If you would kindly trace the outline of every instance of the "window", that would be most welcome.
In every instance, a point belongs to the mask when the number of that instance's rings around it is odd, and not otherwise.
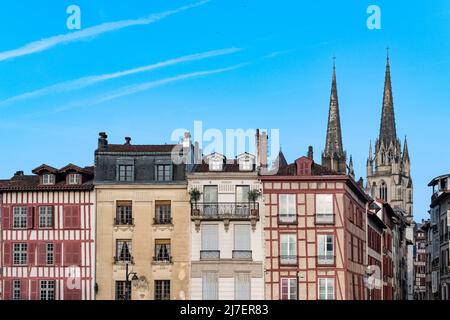
[[[249,211],[249,199],[248,194],[250,190],[250,186],[236,186],[236,215],[241,216],[248,216],[250,212]]]
[[[64,212],[64,228],[67,229],[77,229],[81,227],[80,211],[80,207],[71,205],[72,206],[66,206],[63,208]]]
[[[294,278],[281,278],[281,300],[297,300],[297,286],[296,279]]]
[[[380,186],[379,191],[380,197],[383,201],[387,201],[387,187],[385,182],[383,181]]]
[[[211,159],[209,165],[209,170],[212,171],[222,171],[223,167],[223,160],[221,159]]]
[[[65,242],[64,245],[64,265],[69,266],[76,265],[80,266],[81,264],[81,242],[77,241],[76,242],[72,241],[70,242]]]
[[[280,244],[281,249],[280,262],[281,264],[296,265],[297,263],[297,254],[296,235],[294,234],[282,234],[281,236],[280,234],[281,246]]]
[[[131,282],[132,281],[116,281],[115,284],[115,300],[131,300],[132,291]]]
[[[132,262],[132,241],[130,240],[117,240],[116,243],[116,259],[115,257],[116,262]]]
[[[321,265],[330,265],[334,264],[334,236],[330,234],[319,234],[318,237],[318,264]]]
[[[22,298],[22,292],[21,294],[22,288],[22,284],[20,280],[13,280],[12,285],[12,299],[15,300],[21,300]]]
[[[216,185],[210,185],[208,186],[204,186],[203,198],[204,204],[203,211],[204,209],[204,215],[206,216],[211,215],[213,216],[218,214],[218,186]]]
[[[219,296],[218,279],[218,273],[216,272],[205,272],[202,276],[202,299],[205,300],[218,300]]]
[[[292,223],[296,222],[296,195],[294,194],[281,194],[279,197],[279,221],[282,223]]]
[[[117,202],[116,213],[116,219],[115,221],[116,225],[132,225],[133,223],[132,210],[132,202],[130,201],[119,201]]]
[[[52,228],[53,226],[53,207],[49,206],[42,206],[44,207],[39,207],[39,228]]]
[[[205,224],[201,226],[202,238],[202,248],[200,254],[200,259],[204,260],[213,259],[219,259],[220,257],[219,243],[218,232],[218,224]]]
[[[49,265],[53,265],[54,263],[54,244],[50,243],[46,244],[46,264]]]
[[[156,240],[155,241],[155,261],[160,262],[170,262],[171,260],[171,243],[170,239],[166,239],[160,240],[162,239]]]
[[[73,185],[77,185],[81,184],[82,178],[80,174],[69,174],[68,177],[68,184]]]
[[[155,300],[170,300],[170,280],[156,280],[155,283]]]
[[[27,257],[28,245],[25,243],[14,243],[13,246],[13,265],[26,265],[27,263]]]
[[[251,300],[251,278],[250,273],[241,272],[237,272],[235,276],[235,300]]]
[[[243,171],[252,171],[253,169],[253,161],[250,159],[242,159],[239,164],[240,166],[240,170]]]
[[[172,223],[171,210],[171,202],[169,201],[156,201],[155,206],[155,223],[161,225],[167,224],[171,224]]]
[[[316,223],[319,224],[334,224],[333,196],[332,194],[317,194],[316,197]]]
[[[157,165],[156,168],[156,181],[172,181],[172,165]]]
[[[51,280],[41,280],[40,283],[40,300],[55,300],[55,281]]]
[[[118,181],[123,182],[133,182],[134,180],[134,165],[123,165],[123,164],[118,166]]]
[[[251,234],[250,225],[243,225],[235,224],[234,227],[234,249],[232,255],[234,259],[252,259],[251,240]]]
[[[334,300],[334,279],[330,278],[319,278],[319,300]]]
[[[51,185],[55,184],[55,175],[53,174],[43,174],[42,177],[42,184],[45,185]]]
[[[28,222],[28,212],[27,207],[14,207],[13,210],[13,227],[19,229],[23,229],[27,228]]]

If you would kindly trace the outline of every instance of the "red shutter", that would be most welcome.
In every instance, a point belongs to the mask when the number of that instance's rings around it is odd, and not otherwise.
[[[73,207],[65,206],[63,210],[64,219],[64,229],[66,229],[71,228],[71,215],[72,211],[71,208]]]
[[[36,248],[36,244],[34,243],[29,243],[28,246],[28,265],[30,265],[31,266],[36,264],[35,257]]]
[[[74,248],[73,246],[72,255],[73,259],[72,261],[74,265],[81,266],[81,242],[77,242],[73,244]]]
[[[39,281],[37,280],[31,280],[31,284],[30,297],[31,300],[38,300],[39,296],[39,287],[38,289]]]
[[[10,243],[6,242],[7,243],[4,243],[3,261],[3,263],[5,266],[9,266],[13,263],[11,262],[12,254],[12,243]]]
[[[53,206],[51,212],[51,220],[52,222],[51,227],[54,228],[55,226],[55,213],[56,207]]]
[[[27,228],[29,229],[33,229],[34,215],[34,207],[28,207],[27,210]]]
[[[66,280],[66,284],[64,287],[64,300],[81,300],[81,289],[72,289],[72,290],[68,288],[68,284]]]
[[[69,243],[65,243],[64,246],[64,265],[67,266],[75,265],[80,266],[81,264],[81,242],[71,242]]]
[[[61,254],[62,244],[60,243],[55,243],[54,246],[54,264],[57,265],[61,265]]]
[[[28,295],[28,280],[22,280],[21,283],[21,300],[29,300]]]
[[[5,231],[5,229],[9,229],[12,227],[10,226],[11,220],[11,212],[9,207],[3,207],[2,210],[2,227]]]
[[[4,284],[4,293],[3,291],[4,300],[11,300],[12,298],[12,280],[10,279],[5,279]]]
[[[81,226],[80,211],[81,211],[79,206],[74,206],[76,207],[72,207],[72,228],[74,228],[79,229]]]
[[[45,243],[39,243],[38,246],[38,265],[42,266],[46,265],[47,251],[47,244]]]

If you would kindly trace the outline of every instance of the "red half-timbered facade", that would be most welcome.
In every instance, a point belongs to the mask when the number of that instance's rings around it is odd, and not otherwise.
[[[350,177],[314,163],[311,157],[303,157],[288,165],[281,152],[278,159],[279,167],[277,171],[261,177],[265,204],[265,247],[266,253],[265,270],[266,299],[335,300],[365,299],[364,280],[365,269],[364,265],[366,245],[366,217],[368,198],[359,184]]]
[[[2,269],[0,283],[3,300],[89,300],[94,298],[95,236],[95,205],[93,189],[93,167],[83,168],[71,164],[60,169],[44,165],[33,170],[33,175],[25,175],[19,171],[9,180],[0,182],[1,204],[2,215],[0,240]]]

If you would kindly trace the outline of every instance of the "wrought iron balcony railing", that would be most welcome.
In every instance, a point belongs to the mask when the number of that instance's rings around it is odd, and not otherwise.
[[[173,220],[172,217],[162,216],[158,216],[154,218],[154,225],[168,225],[173,224]]]
[[[115,217],[114,220],[114,225],[117,226],[133,226],[134,224],[134,218],[122,217]]]
[[[335,263],[335,259],[334,255],[326,254],[328,255],[318,255],[317,258],[317,264],[320,266],[333,266]]]
[[[281,214],[277,217],[279,218],[278,221],[279,224],[297,224],[297,215],[295,214]]]
[[[283,265],[296,265],[298,264],[298,260],[296,255],[280,255],[280,264]]]
[[[128,257],[124,257],[114,256],[114,264],[134,264],[134,258],[132,256]]]
[[[220,258],[220,250],[204,250],[200,251],[200,260],[219,260]]]
[[[238,260],[252,260],[252,251],[250,250],[233,250],[232,254],[232,258]]]
[[[153,262],[156,264],[171,264],[172,262],[172,256],[164,255],[160,255],[153,257]]]
[[[315,218],[315,223],[318,224],[334,224],[335,222],[335,215],[332,213],[325,214],[323,213],[316,213]]]
[[[213,220],[230,219],[244,220],[247,219],[259,219],[259,203],[247,202],[231,202],[227,203],[223,202],[217,202],[213,203],[196,203],[191,204],[191,214],[192,218],[209,219]]]

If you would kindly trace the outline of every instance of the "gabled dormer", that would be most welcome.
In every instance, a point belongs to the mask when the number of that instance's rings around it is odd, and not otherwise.
[[[211,154],[206,156],[205,158],[205,162],[209,165],[209,171],[222,171],[224,166],[226,162],[226,157],[222,154],[215,152]]]
[[[79,185],[83,183],[83,176],[85,173],[84,169],[77,166],[73,164],[70,164],[58,170],[61,171],[59,172],[65,175],[65,180],[66,184],[71,185]]]
[[[239,171],[254,171],[256,161],[256,157],[246,152],[237,156],[237,161],[239,165]]]
[[[44,164],[34,169],[32,172],[40,177],[40,184],[43,185],[53,185],[56,183],[58,171],[59,170],[55,168]]]

